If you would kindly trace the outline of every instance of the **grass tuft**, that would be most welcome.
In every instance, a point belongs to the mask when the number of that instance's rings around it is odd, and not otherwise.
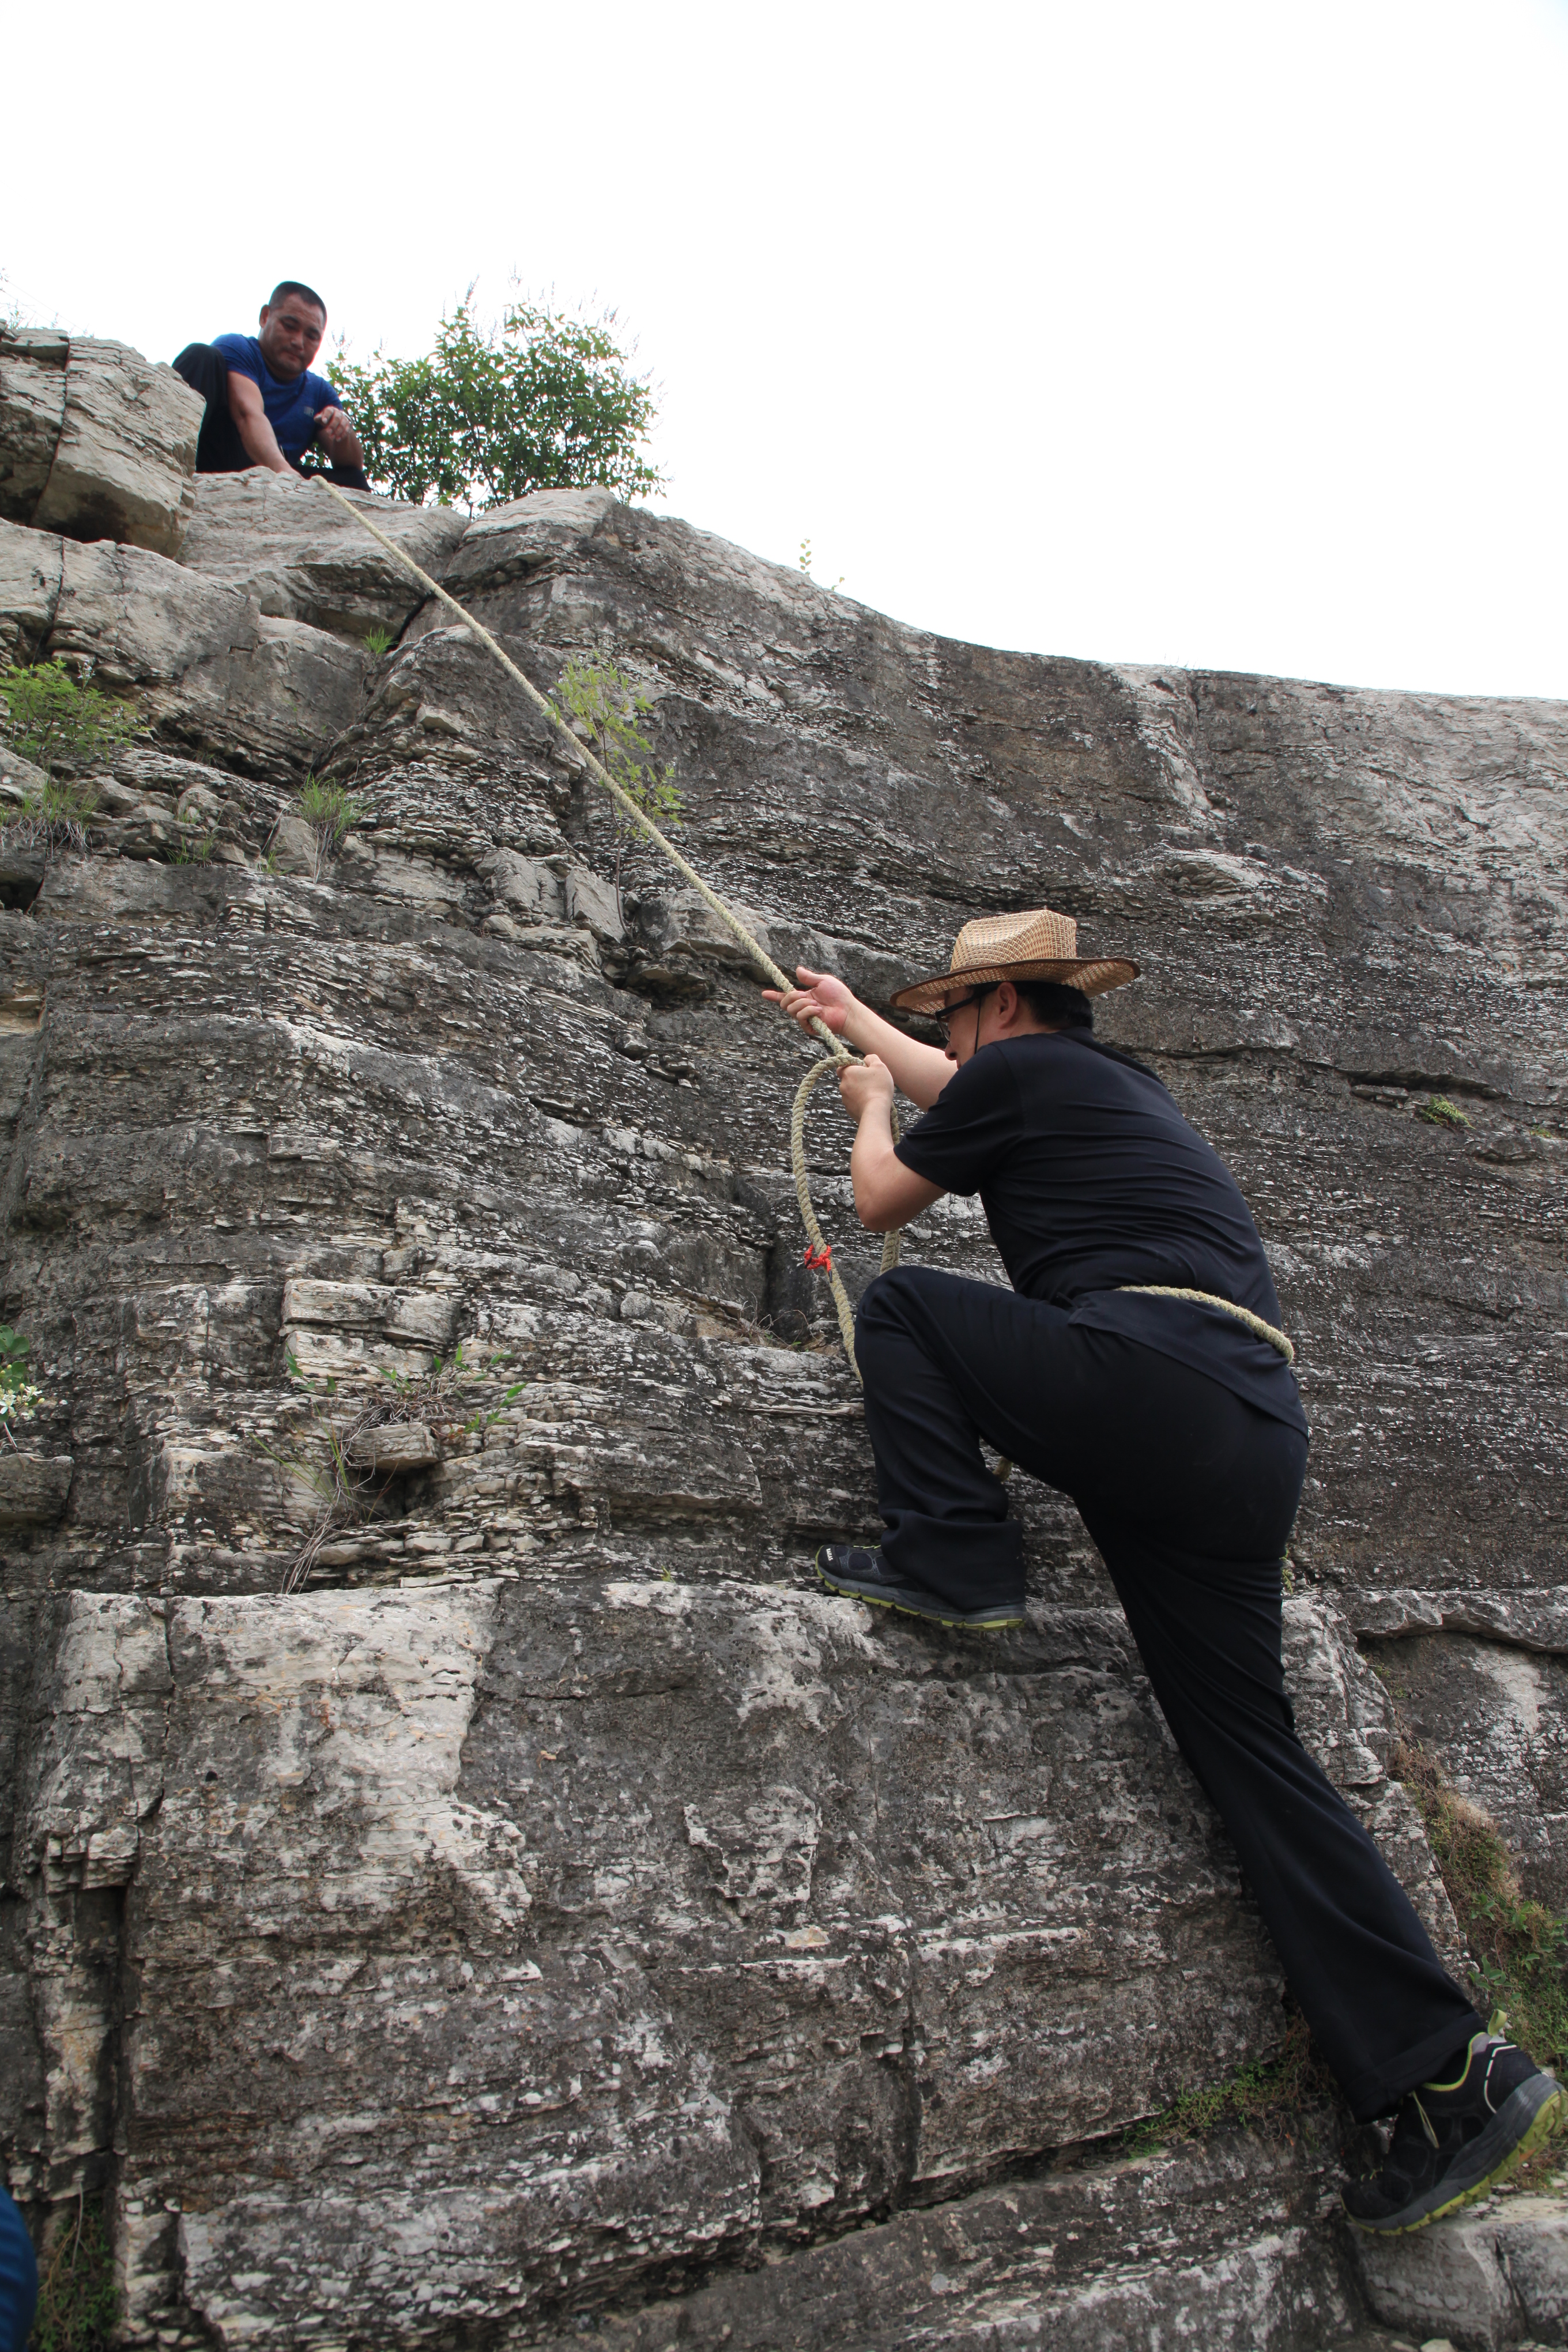
[[[299,795],[298,812],[310,829],[315,840],[315,868],[317,879],[338,853],[346,835],[363,815],[363,803],[340,782],[308,775]]]
[[[1391,1761],[1392,1773],[1408,1789],[1421,1814],[1437,1866],[1468,1948],[1484,2011],[1506,2011],[1509,2035],[1526,2047],[1538,2063],[1560,2070],[1568,2060],[1568,1921],[1522,1893],[1507,1847],[1490,1818],[1446,1784],[1433,1760],[1404,1739],[1396,1744]]]
[[[1169,2108],[1132,2126],[1124,2144],[1130,2153],[1138,2154],[1197,2137],[1222,2126],[1275,2130],[1312,2099],[1336,2095],[1336,2084],[1312,2046],[1306,2021],[1300,2013],[1291,2013],[1280,2055],[1270,2061],[1255,2061],[1224,2081],[1182,2094]]]
[[[1415,1108],[1414,1116],[1424,1122],[1458,1129],[1468,1129],[1472,1123],[1468,1114],[1446,1096],[1433,1095],[1423,1104]]]
[[[68,2222],[41,2271],[37,2310],[28,2352],[108,2352],[115,2327],[118,2309],[110,2246],[100,2200],[84,2200],[73,2222]]]
[[[88,841],[88,828],[100,803],[98,783],[47,776],[41,785],[26,795],[19,814],[8,819],[0,831],[0,845],[8,850],[43,850],[49,858],[68,849],[84,854]]]

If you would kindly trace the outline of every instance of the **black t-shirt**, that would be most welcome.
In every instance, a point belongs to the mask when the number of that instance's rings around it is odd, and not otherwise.
[[[1128,1294],[1121,1286],[1149,1284],[1203,1290],[1243,1307],[1278,1328],[1281,1314],[1260,1238],[1237,1184],[1213,1149],[1184,1118],[1164,1086],[1142,1066],[1082,1032],[1032,1033],[984,1046],[953,1074],[937,1102],[899,1142],[896,1154],[914,1172],[947,1192],[981,1197],[993,1238],[1017,1292],[1064,1307],[1077,1323],[1123,1334],[1206,1374],[1263,1411],[1305,1432],[1307,1425],[1293,1372],[1277,1350],[1224,1312],[1187,1301]]]

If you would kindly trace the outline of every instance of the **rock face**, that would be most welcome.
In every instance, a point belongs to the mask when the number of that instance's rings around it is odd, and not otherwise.
[[[110,539],[171,557],[178,555],[192,499],[196,444],[204,402],[169,366],[149,362],[122,343],[65,337],[56,331],[0,330],[0,518],[80,540]]]
[[[119,2188],[133,2311],[153,2315],[174,2283],[211,2326],[306,2341],[324,2302],[379,2339],[410,2325],[409,2230],[440,2245],[421,2258],[426,2318],[525,2325],[625,2290],[642,2275],[830,2235],[892,2204],[942,2200],[1035,2152],[1088,2142],[1269,2048],[1279,2033],[1278,1980],[1212,1819],[1180,1779],[1113,1612],[1042,1611],[1006,1649],[872,1632],[855,1606],[743,1580],[561,1574],[385,1593],[155,1600],[76,1594],[39,1617],[49,1658],[19,1779],[13,1875],[34,1892],[25,1931],[34,1949],[60,1947],[76,2039],[67,2076],[45,2031],[31,2072],[45,2086],[30,2191],[57,2194],[107,2120],[68,1922],[79,1894],[114,1903],[136,1993],[118,2049]],[[1317,1705],[1323,1751],[1357,1758],[1352,1785],[1391,1798],[1352,1722]]]
[[[27,1331],[48,1407],[27,1429],[33,1486],[60,1511],[3,1528],[0,2124],[11,2181],[39,2214],[83,2189],[109,2195],[129,2326],[224,2343],[1228,2343],[1311,2352],[1353,2322],[1359,2290],[1323,2211],[1344,2121],[1325,2112],[1280,2140],[1121,2157],[1113,2136],[1281,2044],[1279,1975],[1216,1822],[1171,1748],[1094,1552],[1066,1501],[1018,1482],[1033,1596],[1026,1631],[990,1641],[878,1623],[805,1580],[814,1542],[877,1524],[858,1393],[796,1234],[784,1121],[805,1055],[689,892],[616,843],[581,772],[474,645],[303,488],[202,484],[184,563],[17,527],[0,531],[0,623],[17,658],[81,653],[138,692],[153,733],[114,758],[86,854],[42,863],[0,915],[0,1105],[6,1153],[5,1319]],[[1237,1171],[1269,1244],[1315,1434],[1287,1629],[1302,1731],[1375,1830],[1457,1965],[1455,1925],[1391,1755],[1390,1698],[1358,1654],[1540,1657],[1561,1614],[1565,713],[1037,660],[928,638],[607,493],[550,493],[476,520],[393,511],[392,525],[540,682],[606,643],[653,698],[648,722],[686,796],[682,844],[787,962],[825,963],[879,1003],[977,911],[1050,901],[1147,976],[1105,1006],[1104,1031],[1149,1058]],[[842,1122],[825,1102],[810,1129],[819,1208],[854,1288],[878,1258],[852,1221]],[[948,1200],[910,1238],[921,1259],[999,1278],[975,1204]],[[309,767],[350,796],[342,840],[298,796]],[[1541,1867],[1560,1866],[1559,1819],[1542,1802]]]
[[[185,563],[247,590],[264,615],[298,621],[358,639],[378,630],[394,638],[425,599],[425,593],[321,487],[296,477],[253,468],[239,474],[199,477],[184,551]],[[450,509],[396,507],[364,494],[345,491],[428,573],[439,580],[468,527],[467,519]]]
[[[1497,2197],[1414,2238],[1358,2238],[1355,2255],[1370,2302],[1377,2316],[1394,2327],[1448,2339],[1464,2352],[1500,2352],[1516,2345],[1562,2345],[1568,2324],[1568,2203],[1559,2197]]]
[[[98,684],[138,689],[142,709],[169,740],[237,768],[281,778],[296,777],[328,751],[359,710],[365,657],[355,645],[292,619],[265,617],[250,594],[155,554],[102,541],[88,545],[0,523],[0,649],[19,663],[63,655],[91,659]]]

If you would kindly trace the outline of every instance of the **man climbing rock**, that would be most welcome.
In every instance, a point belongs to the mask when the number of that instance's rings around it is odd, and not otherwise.
[[[1133,962],[1079,957],[1073,920],[1044,908],[965,924],[947,971],[900,991],[894,1005],[938,1019],[946,1051],[919,1042],[874,1013],[837,980],[801,967],[795,991],[767,992],[805,1026],[815,1014],[868,1057],[842,1069],[840,1096],[856,1126],[850,1165],[858,1214],[873,1232],[900,1227],[947,1192],[979,1194],[1013,1288],[902,1266],[871,1282],[857,1312],[856,1339],[885,1532],[879,1549],[830,1543],[816,1558],[827,1590],[952,1627],[1005,1628],[1026,1616],[1021,1531],[980,1451],[983,1441],[1074,1501],[1114,1581],[1153,1689],[1184,1757],[1224,1819],[1313,2037],[1362,2121],[1398,2112],[1383,2171],[1343,2192],[1352,2219],[1372,2231],[1407,2231],[1477,2197],[1568,2119],[1563,2092],[1520,2049],[1493,2034],[1444,1969],[1407,1897],[1366,1832],[1299,1742],[1282,1675],[1280,1565],[1303,1482],[1309,1435],[1263,1244],[1235,1181],[1150,1070],[1094,1037],[1092,999],[1137,977]],[[889,1122],[896,1084],[925,1114],[896,1145]]]
[[[318,446],[326,455],[328,478],[340,486],[368,489],[362,448],[333,385],[310,368],[325,333],[326,306],[311,289],[295,281],[282,281],[262,307],[257,335],[223,334],[211,343],[191,343],[175,358],[174,368],[207,403],[198,439],[197,473],[236,472],[254,466],[304,474],[306,454]]]

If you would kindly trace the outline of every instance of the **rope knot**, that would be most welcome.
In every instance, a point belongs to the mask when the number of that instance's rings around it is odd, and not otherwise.
[[[830,1272],[832,1268],[831,1246],[825,1244],[820,1249],[808,1245],[804,1254],[804,1263],[806,1267],[815,1271]]]

